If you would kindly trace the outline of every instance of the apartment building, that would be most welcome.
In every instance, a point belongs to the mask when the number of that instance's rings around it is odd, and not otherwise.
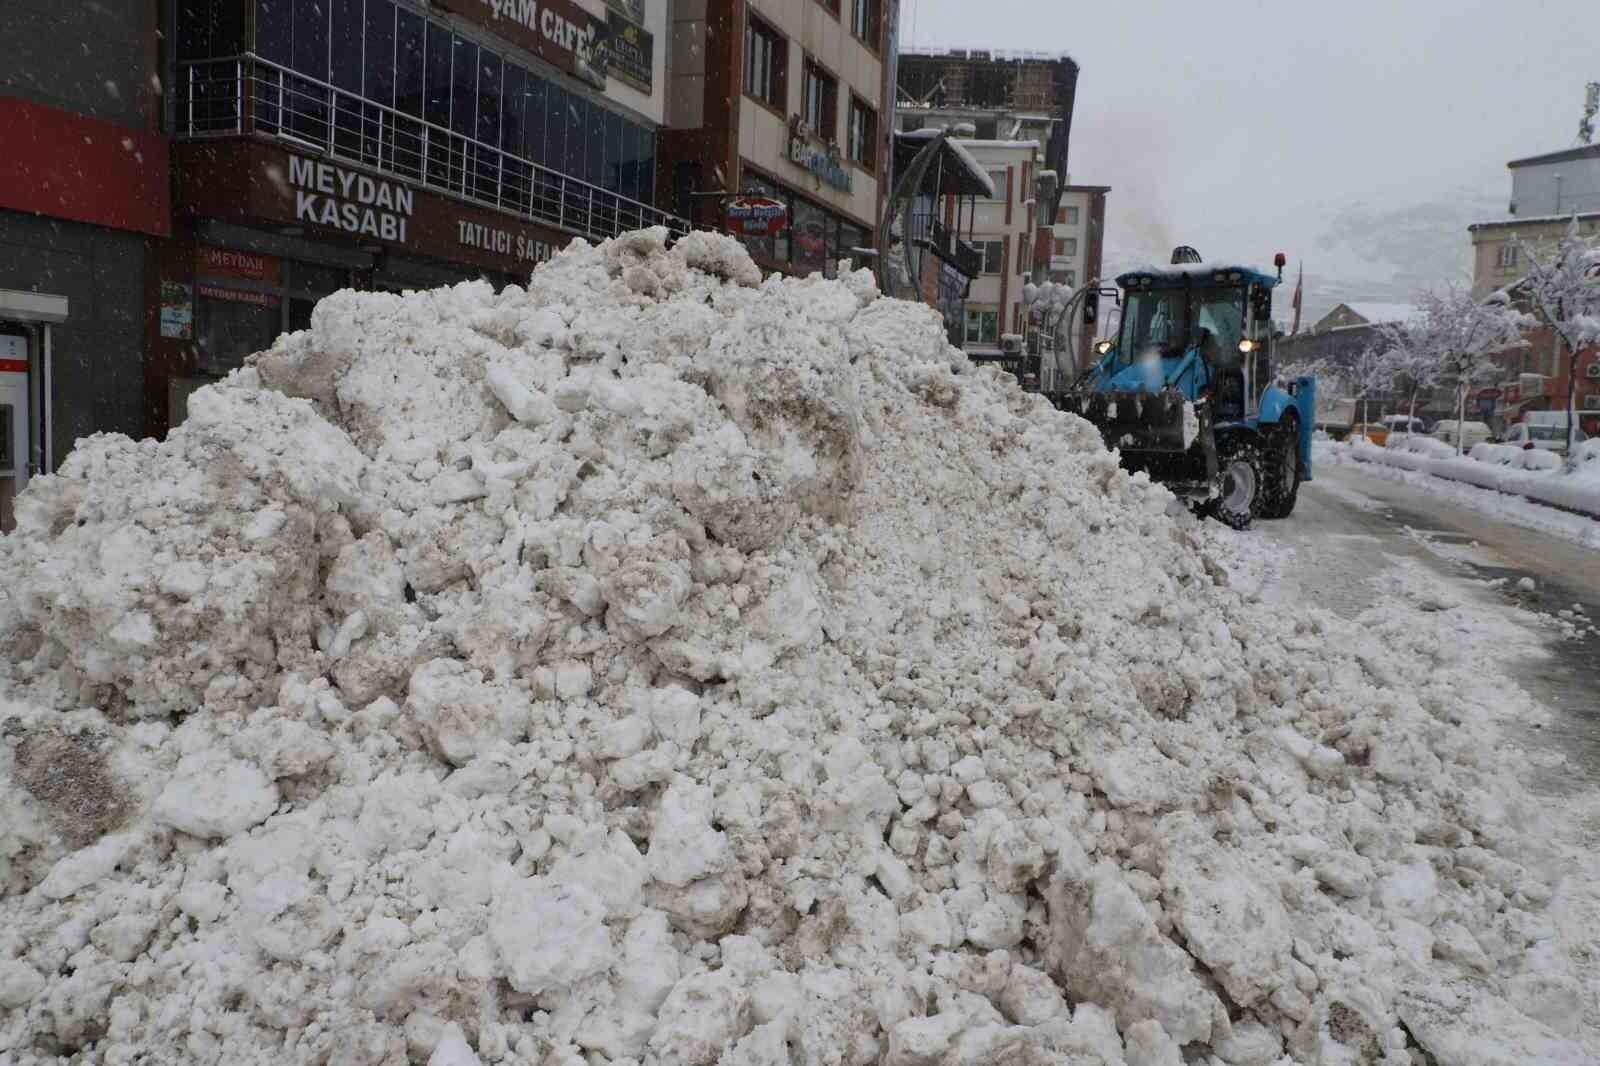
[[[1033,179],[1040,160],[1040,146],[1034,141],[958,140],[959,145],[984,169],[994,189],[994,197],[977,199],[969,241],[981,256],[980,272],[971,279],[964,310],[963,350],[976,361],[1001,358],[1003,335],[1024,333],[1022,289],[1033,267]]]
[[[742,193],[768,197],[784,205],[787,223],[777,234],[741,235],[756,262],[765,270],[801,275],[819,271],[829,274],[850,249],[873,245],[889,157],[885,101],[886,59],[894,6],[887,0],[681,0],[672,10],[671,88],[661,146],[662,183],[675,210],[704,228],[725,229],[724,207],[731,196]]]

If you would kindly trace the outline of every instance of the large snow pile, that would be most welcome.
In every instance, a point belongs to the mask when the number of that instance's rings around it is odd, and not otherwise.
[[[1249,603],[1227,581],[1220,538],[1169,508],[1168,493],[1121,472],[1089,426],[963,360],[929,308],[878,298],[868,274],[764,282],[730,238],[643,233],[558,255],[523,290],[472,285],[408,295],[338,293],[250,368],[192,398],[190,420],[162,443],[92,437],[19,501],[20,531],[0,543],[0,1057],[142,1063],[941,1064],[1416,1063],[1428,1047],[1443,1061],[1581,1062],[1591,1000],[1546,913],[1556,850],[1492,742],[1492,688],[1426,628],[1360,632],[1326,616]]]

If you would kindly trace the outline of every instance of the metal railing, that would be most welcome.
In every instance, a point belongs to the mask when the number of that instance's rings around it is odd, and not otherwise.
[[[983,254],[978,248],[957,236],[935,216],[927,213],[916,213],[911,216],[911,232],[906,235],[908,241],[922,241],[941,258],[953,265],[969,278],[975,278],[983,272]]]
[[[184,63],[179,66],[177,136],[191,139],[260,135],[368,168],[447,195],[590,238],[603,239],[634,229],[660,225],[679,235],[690,230],[689,222],[662,210],[359,95],[297,73],[251,54]],[[654,175],[637,162],[637,181],[654,182]]]

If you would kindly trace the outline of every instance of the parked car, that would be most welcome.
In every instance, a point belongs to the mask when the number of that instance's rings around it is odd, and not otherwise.
[[[1423,419],[1402,414],[1383,416],[1381,421],[1391,434],[1411,433],[1427,434],[1427,426]]]
[[[1460,421],[1449,419],[1439,421],[1434,427],[1431,436],[1455,447],[1457,446],[1457,425],[1461,427],[1460,451],[1466,452],[1476,445],[1490,441],[1493,435],[1488,425],[1480,421]]]
[[[1564,412],[1530,412],[1523,421],[1511,426],[1503,439],[1503,443],[1519,447],[1553,452],[1563,456],[1567,454],[1567,420]],[[1580,428],[1575,437],[1580,443],[1587,439],[1587,435]]]
[[[1389,432],[1388,427],[1381,423],[1357,423],[1350,428],[1349,439],[1353,440],[1364,437],[1372,444],[1379,447],[1385,446]]]

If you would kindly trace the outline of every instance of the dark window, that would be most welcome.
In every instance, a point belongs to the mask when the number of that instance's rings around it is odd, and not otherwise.
[[[608,112],[602,107],[590,102],[586,117],[586,164],[581,176],[591,184],[604,187],[607,161],[607,148]]]
[[[341,92],[333,95],[335,145],[338,152],[349,157],[360,157],[362,145],[362,120],[363,108],[360,97],[363,88],[364,8],[363,0],[331,0],[330,81]]]
[[[477,69],[477,99],[476,140],[489,148],[472,146],[476,196],[487,201],[499,202],[500,158],[498,153],[488,149],[499,147],[501,143],[503,63],[500,57],[484,49],[479,54]]]
[[[294,0],[293,39],[293,67],[297,72],[319,81],[327,81],[329,70],[328,52],[329,44],[329,0]]]
[[[638,190],[637,199],[646,204],[655,204],[655,189],[654,182],[656,166],[655,153],[655,132],[641,128],[641,153],[638,163]]]
[[[982,272],[986,274],[997,274],[1002,272],[1003,249],[1001,241],[997,240],[979,241],[976,245],[983,255],[983,263]]]
[[[450,122],[450,82],[452,39],[448,30],[434,23],[428,23],[426,27],[426,57],[424,117],[426,121],[448,129]]]
[[[524,116],[523,155],[537,163],[542,163],[546,158],[546,133],[548,113],[547,102],[547,86],[542,78],[528,74],[524,91]]]
[[[852,19],[852,34],[875,51],[879,48],[881,13],[881,0],[853,0]]]
[[[858,98],[852,96],[848,133],[848,158],[869,171],[875,170],[877,150],[877,116],[875,110],[869,107]]]
[[[807,59],[804,70],[803,118],[817,136],[826,141],[837,141],[837,81],[817,64]]]
[[[787,63],[786,40],[779,32],[763,21],[751,15],[747,18],[746,38],[745,91],[748,95],[782,109],[786,106],[785,95],[785,74]]]
[[[566,173],[581,179],[586,175],[590,104],[588,100],[573,93],[567,93],[565,99],[566,148],[560,169]]]
[[[522,68],[507,62],[504,66],[504,84],[500,99],[502,107],[500,144],[508,156],[523,156],[525,97],[528,74]],[[503,163],[506,172],[502,178],[502,197],[507,206],[520,211],[527,210],[527,192],[531,176],[531,167],[508,158]]]
[[[452,88],[450,128],[455,132],[471,137],[476,135],[476,105],[479,71],[479,49],[477,44],[455,35],[452,40],[453,53],[451,82]]]
[[[622,186],[622,170],[627,163],[624,145],[625,136],[624,130],[629,124],[618,114],[607,111],[605,121],[605,165],[603,187],[613,191],[619,191]]]
[[[998,132],[998,124],[995,118],[981,118],[974,121],[976,139],[996,139]]]
[[[565,151],[567,131],[571,113],[568,106],[568,92],[556,84],[546,83],[547,106],[543,111],[545,119],[544,157],[541,161],[545,166],[561,171],[566,165]]]
[[[389,148],[396,172],[413,177],[420,177],[423,169],[421,126],[415,119],[420,119],[424,111],[426,73],[424,23],[420,16],[403,9],[397,9],[395,31],[395,108],[411,118],[395,122],[392,144]]]
[[[367,0],[364,49],[364,95],[370,100],[387,107],[395,106],[395,73],[397,59],[395,45],[395,10],[391,0]],[[369,104],[364,107],[362,129],[363,159],[371,164],[387,167],[393,166],[393,117],[380,108]]]
[[[293,31],[293,0],[256,0],[255,51],[266,60],[285,66],[292,63]],[[180,12],[180,29],[182,22],[182,17]]]

